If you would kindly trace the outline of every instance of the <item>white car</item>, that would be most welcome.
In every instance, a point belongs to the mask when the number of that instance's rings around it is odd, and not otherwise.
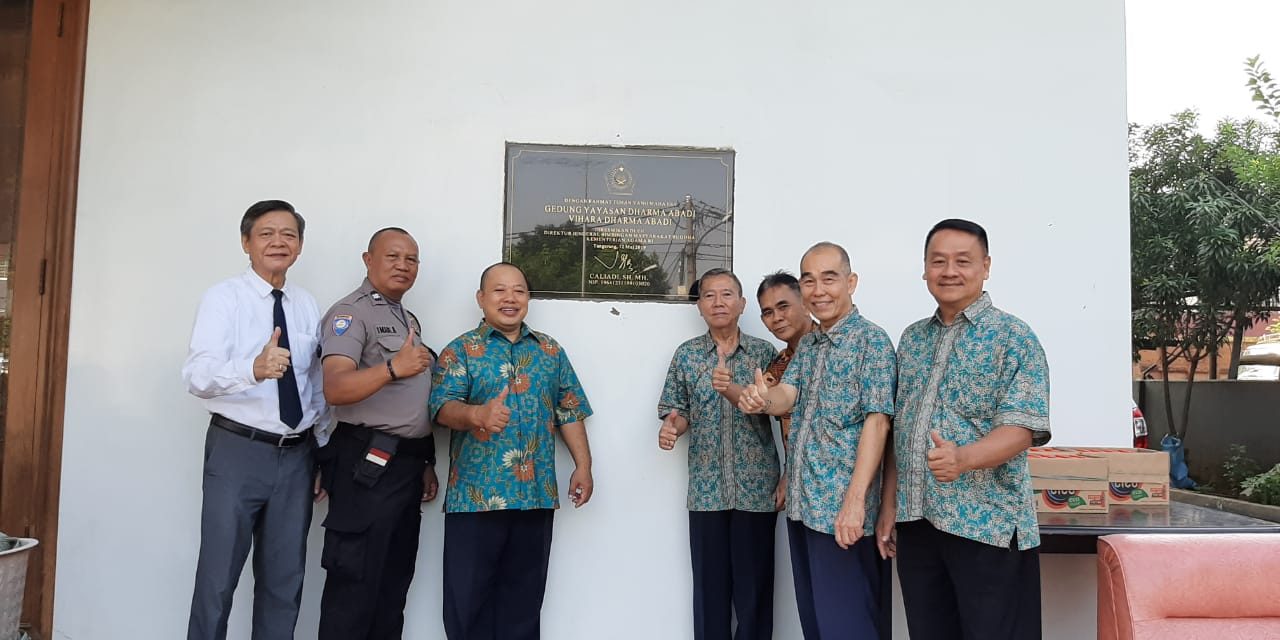
[[[1243,364],[1239,366],[1237,380],[1260,380],[1275,381],[1280,380],[1280,366],[1253,364]],[[1257,343],[1246,346],[1242,352],[1242,359],[1246,356],[1268,355],[1280,357],[1280,335],[1270,334],[1260,338]]]

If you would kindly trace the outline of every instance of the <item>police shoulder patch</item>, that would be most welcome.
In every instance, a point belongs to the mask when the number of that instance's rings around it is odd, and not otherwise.
[[[333,318],[333,331],[336,336],[341,336],[351,327],[352,315],[335,315]]]

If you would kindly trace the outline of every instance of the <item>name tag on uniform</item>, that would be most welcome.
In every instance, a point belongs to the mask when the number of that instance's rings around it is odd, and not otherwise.
[[[376,326],[375,329],[378,334],[383,335],[393,335],[397,333],[397,329],[393,326]]]
[[[391,457],[391,454],[376,448],[370,448],[365,457],[366,461],[376,464],[379,466],[386,466]]]

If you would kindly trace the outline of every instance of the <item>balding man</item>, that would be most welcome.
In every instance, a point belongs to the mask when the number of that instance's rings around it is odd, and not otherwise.
[[[329,445],[319,450],[324,487],[331,497],[321,561],[328,574],[322,598],[319,640],[376,640],[401,638],[407,592],[415,570],[421,518],[420,502],[433,500],[439,486],[434,467],[435,448],[425,403],[431,388],[429,370],[435,358],[422,342],[418,319],[402,305],[402,299],[417,280],[420,248],[406,230],[391,226],[374,233],[363,256],[368,275],[360,287],[330,308],[321,324],[324,392],[339,421]]]
[[[896,367],[893,346],[884,330],[862,316],[851,299],[858,281],[846,251],[838,245],[824,241],[811,247],[802,257],[799,283],[803,302],[820,326],[804,336],[780,383],[770,388],[761,371],[740,396],[739,407],[746,412],[793,416],[788,452],[786,505],[794,581],[803,631],[806,638],[875,638],[879,635],[880,567],[874,533],[880,501],[880,471],[894,405]]]
[[[528,311],[529,284],[519,267],[505,262],[492,265],[482,273],[476,299],[484,317],[479,326],[455,339],[442,352],[434,372],[430,411],[438,422],[451,429],[450,470],[445,505],[444,580],[444,627],[449,640],[534,639],[540,637],[540,615],[548,569],[554,511],[559,505],[555,458],[555,435],[561,435],[577,467],[570,477],[568,496],[577,508],[586,504],[592,495],[591,457],[584,420],[593,413],[564,348],[550,336],[530,329],[524,321]]]

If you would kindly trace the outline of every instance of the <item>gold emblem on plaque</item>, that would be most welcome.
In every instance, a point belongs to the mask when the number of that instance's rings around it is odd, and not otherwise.
[[[621,164],[617,164],[612,167],[606,177],[606,184],[608,192],[613,195],[632,195],[634,190],[634,179],[633,175],[626,167]]]

